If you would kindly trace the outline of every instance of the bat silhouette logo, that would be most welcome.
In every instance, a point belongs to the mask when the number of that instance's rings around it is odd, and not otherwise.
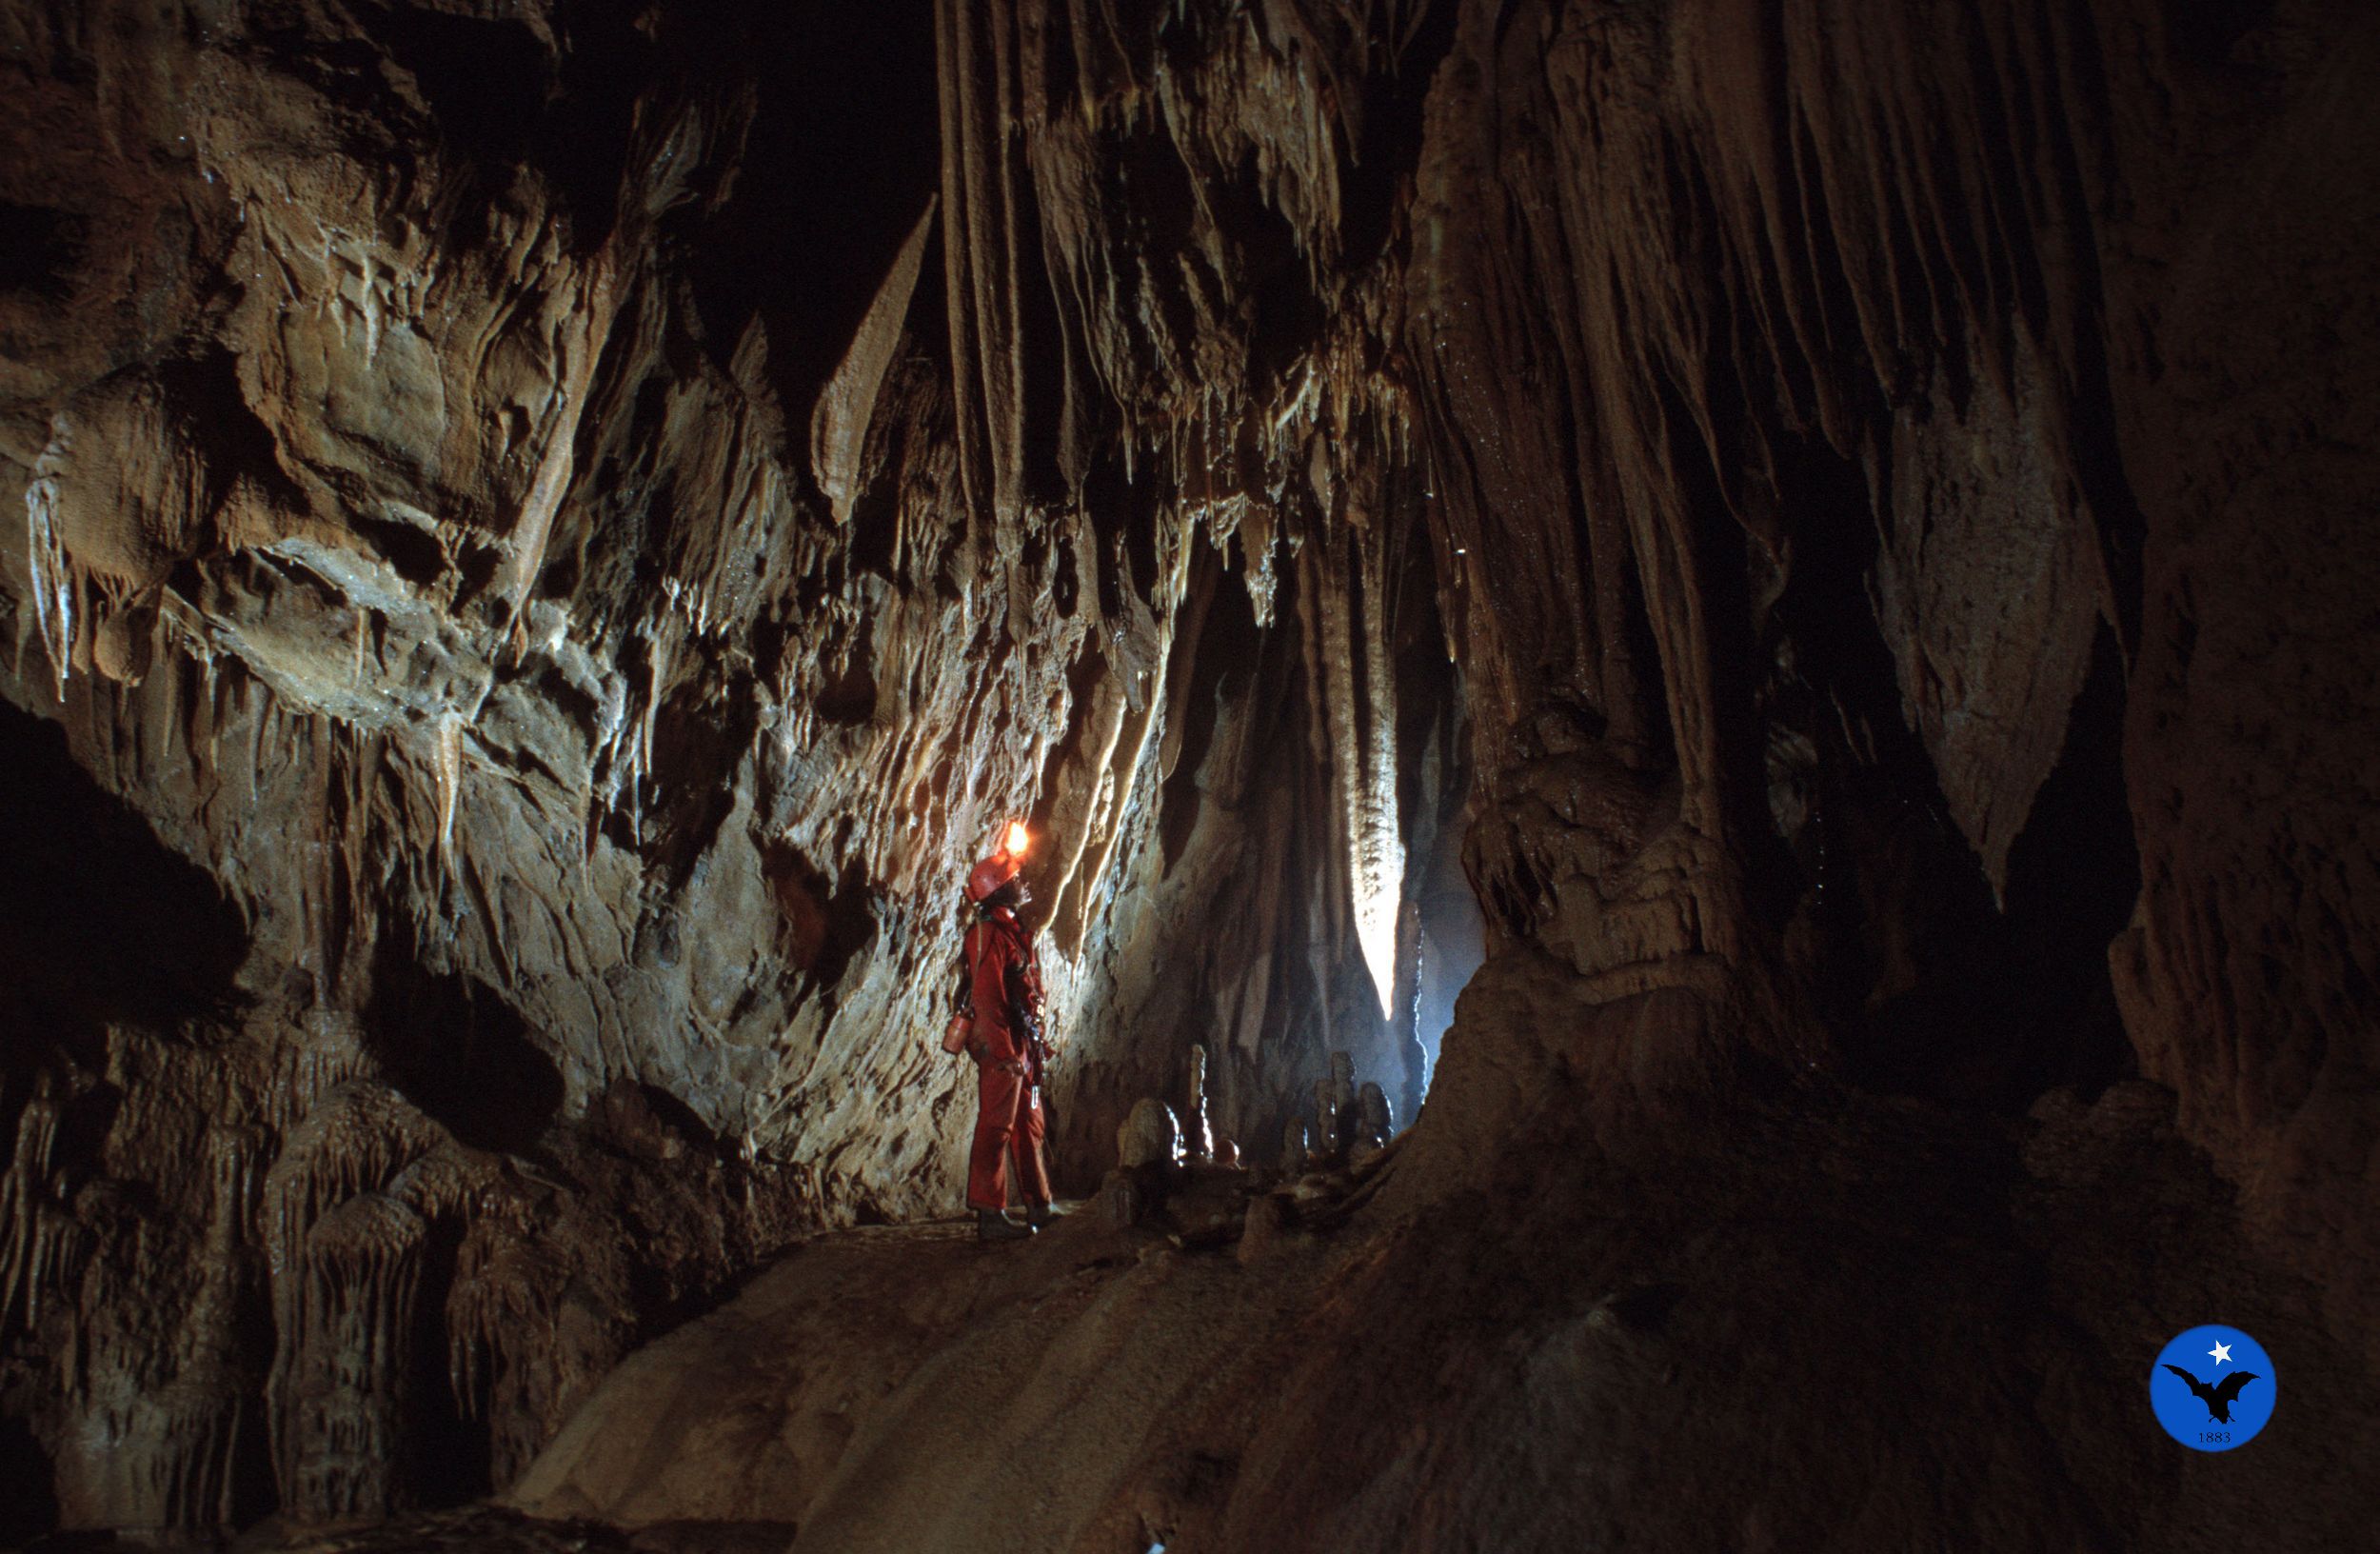
[[[2255,1373],[2238,1371],[2224,1377],[2213,1386],[2209,1386],[2191,1372],[2167,1363],[2163,1368],[2181,1378],[2194,1394],[2207,1405],[2211,1423],[2231,1424],[2230,1409],[2247,1383],[2260,1379]]]

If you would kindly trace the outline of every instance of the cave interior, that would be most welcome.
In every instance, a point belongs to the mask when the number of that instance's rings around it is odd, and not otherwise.
[[[2310,0],[16,0],[0,13],[0,1546],[770,1554],[819,1550],[2362,1549],[2380,1536],[2380,12]],[[1068,1214],[1018,1246],[982,1245],[961,1214],[977,1074],[938,1046],[969,915],[962,882],[1017,820],[1051,1030],[1047,1156]],[[2211,1322],[2256,1335],[2280,1399],[2239,1450],[2185,1450],[2145,1401],[2167,1340]]]

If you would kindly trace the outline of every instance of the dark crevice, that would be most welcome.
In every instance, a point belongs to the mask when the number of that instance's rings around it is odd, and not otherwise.
[[[2117,1007],[2108,966],[2108,946],[2131,919],[2141,886],[2140,864],[2123,775],[2124,671],[2113,632],[2103,624],[2095,637],[2086,680],[2072,707],[2063,751],[2034,799],[2031,817],[2010,851],[2003,901],[2015,958],[2028,973],[2013,987],[2020,1003],[2013,1018],[2033,1038],[2024,1083],[2039,1088],[2061,1083],[2091,1096],[2135,1071],[2136,1063]]]
[[[494,991],[466,975],[430,969],[404,951],[394,934],[382,937],[374,947],[371,995],[363,1015],[368,1042],[391,1084],[412,1103],[472,1148],[524,1152],[536,1143],[562,1106],[564,1085],[560,1068],[530,1033],[521,1016]]]
[[[0,244],[0,291],[28,291],[50,301],[61,300],[71,292],[83,251],[82,222],[69,211],[0,201],[0,231],[8,234]]]
[[[812,987],[831,991],[839,986],[852,962],[874,942],[879,929],[876,897],[856,864],[846,864],[838,880],[791,845],[780,841],[764,848],[764,871],[779,910],[778,948],[786,966],[805,977]]]
[[[242,1001],[232,983],[249,949],[248,924],[208,875],[165,845],[138,815],[97,786],[78,763],[59,727],[0,703],[0,872],[9,886],[0,895],[0,1004],[19,1031],[40,1031],[89,1066],[104,1066],[100,1043],[106,1026],[121,1022],[160,1028],[229,1016]],[[0,1069],[33,1061],[41,1043],[0,1043]]]

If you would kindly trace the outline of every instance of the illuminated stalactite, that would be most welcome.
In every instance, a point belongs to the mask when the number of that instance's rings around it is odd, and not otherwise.
[[[71,422],[63,410],[52,419],[50,441],[37,459],[25,491],[30,543],[28,565],[37,628],[51,666],[57,698],[62,701],[73,663],[80,584],[60,537],[59,485],[69,455]]]
[[[899,252],[841,363],[820,394],[811,424],[810,462],[813,474],[837,522],[848,522],[860,492],[865,441],[888,370],[902,343],[903,327],[939,209],[939,196],[931,200]]]
[[[1348,861],[1357,901],[1356,934],[1378,988],[1383,1016],[1391,1014],[1399,970],[1398,919],[1405,894],[1405,825],[1398,810],[1400,775],[1414,756],[1398,749],[1398,717],[1390,647],[1394,632],[1390,545],[1378,531],[1363,533],[1351,585],[1359,591],[1358,685],[1352,688],[1359,716],[1358,746],[1352,752],[1360,800],[1350,827]]]
[[[1308,543],[1317,563],[1306,571],[1307,626],[1314,645],[1312,663],[1334,802],[1334,827],[1343,872],[1351,926],[1376,989],[1380,1015],[1392,1011],[1397,975],[1397,919],[1402,892],[1403,855],[1397,806],[1398,770],[1394,688],[1388,667],[1383,547],[1362,530],[1335,528]]]

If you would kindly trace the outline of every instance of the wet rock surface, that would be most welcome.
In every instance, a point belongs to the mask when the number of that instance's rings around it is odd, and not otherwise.
[[[784,5],[112,0],[0,15],[0,1539],[364,1522],[486,1496],[603,1447],[588,1421],[730,1331],[784,1348],[744,1379],[758,1421],[691,1410],[573,1516],[797,1525],[805,1546],[953,1546],[964,1502],[1087,1547],[1174,1529],[1186,1546],[1777,1546],[1910,1547],[1954,1524],[2015,1546],[2336,1542],[2351,1449],[2369,1448],[2380,1279],[2375,728],[2378,26],[2352,7],[1458,0]],[[990,1265],[929,1228],[820,1232],[935,1215],[957,1203],[973,1076],[938,1050],[968,862],[1023,815],[1059,1050],[1049,1095],[1061,1185],[1092,1193],[1137,1103],[1192,1088],[1189,1148],[1281,1146],[1286,1184],[1204,1177],[1166,1233],[1158,1183]],[[2184,1522],[2189,1478],[2128,1415],[2132,1346],[2245,1313],[2309,1380],[2231,1509]],[[940,1365],[1080,1465],[1039,1501],[983,1461],[913,1485],[945,1437],[905,1383]],[[1759,1462],[1791,1493],[1680,1496],[1684,1460]],[[490,1546],[549,1531],[475,1512],[405,1526]],[[1484,952],[1442,1047],[1431,1018]],[[700,1486],[702,1457],[774,1465]]]

